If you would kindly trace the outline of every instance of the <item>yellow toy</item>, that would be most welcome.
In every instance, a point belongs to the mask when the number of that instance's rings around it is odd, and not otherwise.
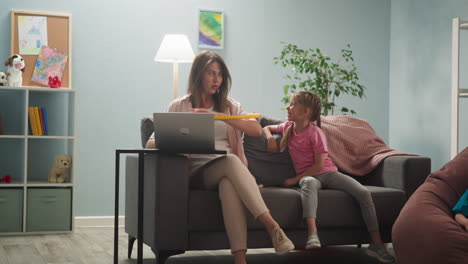
[[[249,114],[247,115],[226,115],[214,116],[214,119],[217,120],[221,120],[238,119],[248,119],[261,117],[261,115],[259,114]]]

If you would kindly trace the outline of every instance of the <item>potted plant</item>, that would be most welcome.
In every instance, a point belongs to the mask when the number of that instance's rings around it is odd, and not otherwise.
[[[356,114],[355,111],[344,106],[339,106],[335,104],[335,99],[344,94],[348,94],[361,98],[365,96],[364,93],[365,88],[362,84],[358,83],[359,79],[352,55],[351,46],[348,44],[345,48],[341,50],[341,57],[344,61],[333,62],[330,57],[324,54],[318,49],[300,49],[297,45],[284,43],[285,44],[281,52],[281,56],[274,58],[274,63],[282,66],[287,69],[290,69],[291,73],[284,76],[290,83],[283,86],[284,96],[282,102],[289,105],[289,98],[291,93],[297,90],[307,90],[315,93],[321,98],[322,108],[322,115],[334,114],[335,108],[339,108],[342,114]]]

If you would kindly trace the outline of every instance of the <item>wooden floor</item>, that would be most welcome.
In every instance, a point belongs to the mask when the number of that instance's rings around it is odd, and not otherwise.
[[[70,234],[19,236],[0,236],[0,264],[109,264],[113,263],[113,227],[82,227],[76,229],[74,233]],[[328,247],[313,251],[295,251],[278,257],[271,249],[259,249],[249,250],[247,260],[249,264],[270,263],[274,264],[279,263],[292,263],[296,264],[309,263],[317,264],[322,263],[332,263],[367,264],[380,263],[365,255],[365,249],[359,249],[354,246],[343,246],[339,247]],[[193,251],[169,258],[165,264],[229,264],[234,262],[229,250],[219,250],[217,251]],[[136,264],[137,242],[134,248],[131,259],[127,259],[127,236],[122,227],[119,232],[119,264]],[[149,247],[144,246],[144,264],[155,263],[154,255]]]

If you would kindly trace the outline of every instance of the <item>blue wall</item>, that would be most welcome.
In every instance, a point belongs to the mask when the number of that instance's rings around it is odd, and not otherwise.
[[[392,0],[391,5],[390,107],[390,132],[389,137],[391,146],[400,150],[428,156],[432,158],[432,169],[437,170],[450,159],[451,72],[452,40],[452,18],[457,17],[468,21],[468,1],[464,0],[432,1],[420,0]],[[468,89],[468,30],[461,32],[461,51],[460,86]],[[460,114],[460,137],[459,144],[460,150],[468,145],[468,99],[464,97],[461,101]]]
[[[273,65],[273,57],[280,55],[281,41],[289,41],[308,48],[319,48],[334,58],[348,42],[352,45],[356,62],[362,82],[367,88],[367,99],[359,101],[343,97],[342,102],[357,110],[359,117],[369,120],[381,137],[388,141],[389,115],[390,11],[391,0],[292,0],[232,1],[226,0],[172,1],[152,0],[128,1],[93,0],[67,1],[34,1],[0,0],[0,58],[7,58],[9,54],[10,9],[71,13],[73,17],[73,88],[78,90],[77,123],[77,154],[75,158],[77,190],[75,199],[77,216],[104,216],[113,214],[114,152],[116,148],[131,148],[140,147],[139,126],[140,118],[165,109],[172,98],[172,68],[170,64],[153,62],[153,58],[165,33],[183,33],[188,35],[196,53],[197,27],[197,8],[224,9],[226,19],[225,36],[225,49],[220,52],[230,67],[233,83],[232,96],[241,102],[246,110],[276,117],[284,117],[281,104],[283,80],[281,69]],[[190,64],[180,64],[179,93],[184,93]]]

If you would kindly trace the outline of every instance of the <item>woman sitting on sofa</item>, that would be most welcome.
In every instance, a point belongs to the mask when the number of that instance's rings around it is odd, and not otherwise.
[[[227,155],[190,155],[192,182],[202,188],[213,189],[219,188],[219,192],[225,225],[236,264],[246,263],[247,237],[247,227],[243,204],[252,213],[254,217],[264,224],[272,239],[273,246],[278,254],[285,253],[293,249],[294,245],[287,237],[276,221],[272,217],[264,202],[254,178],[246,167],[247,161],[244,152],[241,135],[245,133],[251,136],[262,136],[262,129],[259,123],[254,119],[248,120],[215,120],[215,141],[216,149],[223,149],[227,151]],[[238,102],[228,97],[231,84],[231,79],[228,69],[223,60],[218,54],[208,51],[202,51],[196,57],[192,65],[189,78],[188,94],[175,100],[169,105],[168,112],[201,112],[212,113],[216,115],[246,115]],[[155,148],[154,132],[146,144],[146,148]]]

